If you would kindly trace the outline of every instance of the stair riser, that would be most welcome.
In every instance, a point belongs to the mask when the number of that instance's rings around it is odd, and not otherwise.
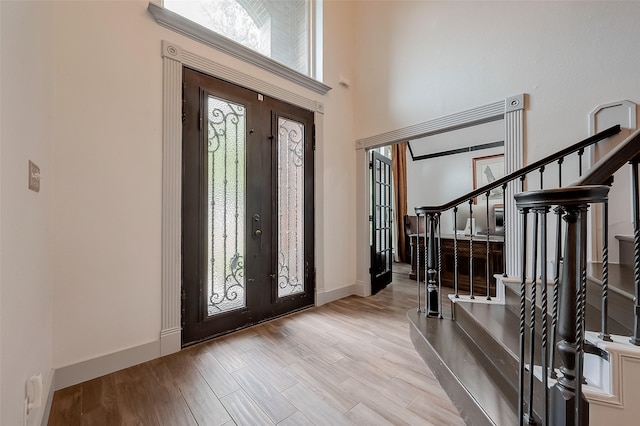
[[[465,333],[468,338],[478,350],[474,354],[477,358],[482,358],[486,370],[502,378],[505,385],[512,389],[514,401],[517,407],[517,392],[519,380],[519,366],[518,355],[509,350],[501,341],[490,333],[473,315],[468,309],[470,304],[458,303],[454,305],[456,322]],[[544,397],[542,384],[538,379],[534,379],[534,413],[542,413],[543,401]],[[536,365],[541,365],[541,343],[542,339],[539,333],[536,333],[534,360]],[[525,331],[525,359],[528,359],[530,347],[528,327]],[[501,338],[517,339],[517,342],[511,342],[510,346],[519,346],[519,336],[502,336]],[[525,372],[525,395],[528,394],[529,385],[528,372]]]
[[[467,425],[490,426],[495,426],[475,400],[452,373],[433,348],[416,328],[413,324],[410,327],[410,338],[417,352],[430,368],[447,394],[457,407],[461,416]]]

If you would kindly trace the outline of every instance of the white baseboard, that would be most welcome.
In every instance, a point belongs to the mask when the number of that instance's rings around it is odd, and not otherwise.
[[[106,355],[56,369],[55,372],[55,391],[120,370],[157,358],[161,356],[160,344],[160,340],[156,340],[148,343]]]
[[[358,289],[359,291],[357,284],[353,284],[347,286],[332,290],[328,291],[318,292],[316,295],[316,306],[320,306],[333,301],[352,295],[360,295]]]
[[[170,329],[162,330],[160,336],[160,355],[163,356],[171,354],[177,352],[181,350],[182,337],[181,335],[182,331],[180,327],[176,327]]]
[[[357,280],[355,285],[356,289],[355,293],[354,294],[359,296],[362,297],[366,297],[370,295],[371,294],[367,294],[367,290],[365,285],[365,281]]]

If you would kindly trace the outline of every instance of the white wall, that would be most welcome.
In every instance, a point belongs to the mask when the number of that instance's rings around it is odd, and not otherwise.
[[[0,101],[1,126],[0,197],[0,337],[0,425],[23,425],[23,404],[26,382],[32,375],[43,373],[46,399],[52,371],[52,256],[51,235],[52,227],[51,210],[54,185],[52,154],[54,128],[52,23],[53,5],[48,2],[4,2],[0,3],[1,77],[2,94]],[[27,170],[30,158],[40,167],[42,176],[40,193],[28,191]],[[40,424],[43,412],[41,407],[29,416],[29,425]]]
[[[476,157],[500,154],[504,152],[503,146],[480,151],[476,151],[429,159],[412,161],[411,156],[407,154],[407,195],[408,213],[415,214],[414,207],[427,206],[435,206],[444,204],[473,190],[473,173],[472,160]]]
[[[371,136],[489,103],[520,93],[527,93],[524,164],[537,160],[588,136],[588,114],[597,105],[624,99],[640,103],[640,88],[637,77],[640,59],[637,54],[640,29],[636,23],[640,10],[640,2],[445,2],[378,1],[357,3],[356,35],[358,84],[356,88],[355,138]],[[570,173],[564,169],[565,183],[572,181]],[[628,202],[620,210],[628,211]],[[536,188],[535,178],[529,187]]]
[[[492,122],[460,129],[415,140],[410,142],[411,150],[407,149],[407,204],[409,214],[414,214],[414,208],[421,206],[435,206],[444,204],[473,190],[473,158],[481,157],[504,153],[504,146],[425,159],[412,160],[412,155],[417,158],[421,155],[439,153],[451,150],[504,141],[504,120],[497,120]]]
[[[358,83],[353,61],[355,33],[353,27],[355,12],[355,4],[351,2],[333,1],[324,1],[324,82],[333,88],[325,97],[324,142],[316,154],[316,166],[322,178],[316,181],[316,193],[322,197],[316,217],[322,220],[322,227],[317,227],[316,238],[321,238],[322,246],[316,245],[317,256],[322,256],[318,262],[318,282],[328,292],[355,284],[356,266],[355,251],[356,235],[355,196],[356,191],[355,152],[353,148],[354,136],[354,100],[353,85]],[[351,79],[352,87],[346,88],[338,84],[340,74]]]
[[[411,156],[407,154],[407,194],[408,214],[415,215],[415,208],[422,206],[436,206],[444,204],[473,190],[473,176],[472,159],[479,156],[502,154],[504,151],[503,146],[489,149],[424,160],[412,161]],[[441,218],[441,231],[445,234],[453,233],[453,215],[452,210],[444,211]],[[474,217],[477,217],[478,224],[486,222],[485,204],[481,203],[474,206]],[[467,202],[459,208],[459,217],[469,217],[469,206]],[[487,228],[483,225],[475,230],[483,231]]]
[[[160,332],[160,270],[162,82],[161,40],[165,39],[193,52],[325,104],[323,143],[317,151],[317,204],[316,209],[318,288],[327,292],[351,286],[355,281],[355,236],[353,151],[352,92],[337,86],[338,74],[352,74],[352,20],[354,4],[327,2],[325,9],[325,82],[336,88],[323,97],[160,27],[148,13],[146,1],[99,2],[57,2],[55,6],[56,90],[55,108],[60,112],[55,140],[56,194],[54,207],[55,237],[54,360],[57,368],[157,340]]]
[[[540,158],[587,136],[587,115],[597,104],[622,99],[640,102],[640,92],[636,72],[640,65],[640,55],[635,55],[640,29],[635,22],[640,13],[640,2],[441,2],[380,1],[357,3],[357,56],[358,84],[356,90],[356,137],[365,137],[485,104],[522,92],[530,94],[526,115],[526,160]]]
[[[55,7],[56,85],[56,109],[59,113],[54,157],[56,170],[56,195],[54,204],[55,236],[54,361],[57,368],[159,339],[160,325],[161,136],[162,78],[159,28],[146,13],[146,4],[133,2],[57,2]]]

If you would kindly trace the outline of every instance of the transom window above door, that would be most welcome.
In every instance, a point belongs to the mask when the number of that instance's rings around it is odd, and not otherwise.
[[[190,20],[257,52],[283,64],[303,74],[313,78],[320,78],[315,71],[316,65],[314,46],[314,30],[322,27],[317,24],[318,14],[314,13],[314,8],[319,0],[164,0],[164,7]]]

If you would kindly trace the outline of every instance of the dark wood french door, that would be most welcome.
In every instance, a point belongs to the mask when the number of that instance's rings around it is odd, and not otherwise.
[[[392,216],[392,184],[391,180],[392,172],[391,159],[373,150],[370,163],[371,179],[371,269],[371,293],[374,294],[385,288],[392,280],[393,247],[392,228],[393,221]]]
[[[182,268],[182,346],[194,343],[312,305],[315,291],[313,204],[314,198],[313,113],[252,91],[189,69],[183,68],[183,127]]]

